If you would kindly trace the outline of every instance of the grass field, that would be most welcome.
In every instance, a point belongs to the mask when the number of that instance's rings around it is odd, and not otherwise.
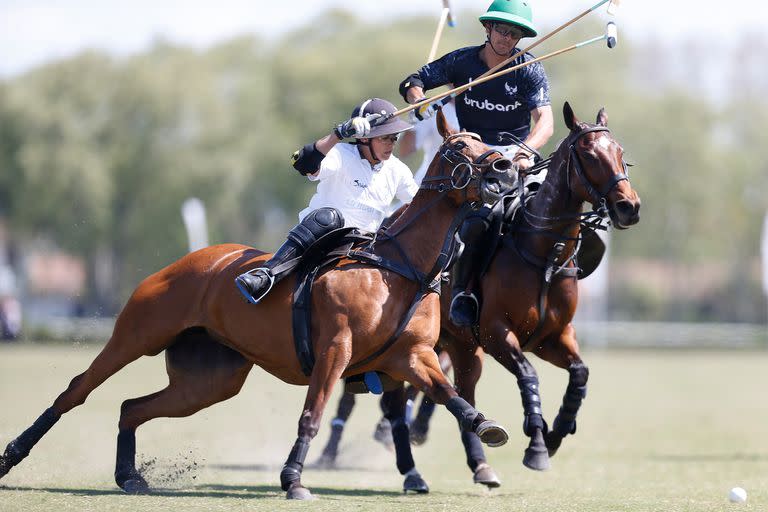
[[[591,370],[589,393],[580,414],[577,435],[567,438],[548,472],[534,473],[520,464],[526,441],[521,432],[522,414],[517,384],[495,363],[489,362],[478,392],[478,408],[507,427],[512,437],[506,446],[485,451],[503,481],[502,487],[490,492],[472,483],[454,421],[442,407],[437,412],[428,444],[414,449],[417,466],[431,487],[431,494],[418,496],[401,494],[402,478],[394,468],[394,456],[370,437],[379,412],[376,398],[360,396],[342,442],[339,471],[304,470],[303,482],[321,499],[311,502],[287,502],[279,488],[279,470],[293,443],[305,389],[283,384],[259,369],[254,370],[240,396],[184,419],[156,419],[138,430],[138,457],[157,492],[150,496],[124,496],[112,479],[119,407],[124,399],[150,393],[166,385],[163,357],[145,358],[127,367],[95,391],[86,403],[63,417],[32,453],[0,482],[0,512],[48,510],[109,511],[193,511],[302,510],[344,512],[372,510],[425,511],[679,511],[768,510],[768,351],[620,351],[586,351],[584,357]],[[97,350],[90,346],[0,346],[0,449],[27,427],[92,359]],[[531,357],[540,375],[545,412],[551,422],[566,385],[566,373]],[[338,398],[334,397],[307,460],[317,458],[327,436]],[[734,485],[744,487],[750,495],[747,504],[729,504],[726,494]]]

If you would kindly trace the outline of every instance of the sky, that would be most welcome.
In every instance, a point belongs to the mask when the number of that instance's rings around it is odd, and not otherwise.
[[[305,24],[320,12],[332,7],[342,7],[357,13],[364,19],[390,21],[413,14],[434,14],[436,21],[442,8],[442,0],[291,0],[284,2],[269,0],[133,0],[129,2],[109,0],[0,0],[0,77],[12,77],[50,60],[70,56],[88,48],[98,48],[117,55],[129,55],[143,51],[159,38],[173,42],[203,48],[242,34],[252,33],[274,38],[284,31]],[[676,41],[690,35],[706,35],[721,43],[740,30],[766,30],[768,17],[756,15],[758,0],[750,0],[726,11],[720,3],[715,13],[701,0],[622,0],[616,18],[620,36],[625,33],[633,38],[660,37],[667,41]],[[534,11],[534,20],[542,33],[546,33],[595,4],[599,0],[530,0]],[[454,11],[483,13],[491,0],[451,0]],[[609,20],[605,5],[590,15]],[[475,16],[456,19],[458,23],[478,23]],[[424,28],[434,32],[434,25]]]

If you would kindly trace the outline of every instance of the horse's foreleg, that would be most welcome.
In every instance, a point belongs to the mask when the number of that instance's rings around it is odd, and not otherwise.
[[[505,429],[495,421],[487,419],[464,399],[460,397],[442,372],[437,356],[432,348],[422,350],[410,357],[415,359],[404,371],[404,379],[412,383],[427,394],[436,403],[445,406],[456,418],[462,431],[467,431],[476,433],[484,444],[494,447],[507,443],[508,435]]]
[[[344,392],[339,402],[336,417],[332,420],[331,425],[332,430],[328,442],[324,448],[321,456],[315,464],[316,466],[326,468],[333,468],[336,464],[336,458],[338,454],[338,446],[340,442],[346,422],[351,414],[355,404],[356,399],[354,394]]]
[[[313,499],[312,493],[301,484],[301,476],[311,440],[315,437],[318,432],[324,409],[336,382],[341,376],[349,361],[351,353],[351,343],[349,339],[339,341],[333,341],[324,352],[324,357],[318,358],[310,378],[309,386],[302,414],[298,424],[298,436],[280,474],[281,487],[286,493],[287,499]]]
[[[411,444],[420,445],[425,443],[429,429],[429,424],[436,407],[436,405],[428,396],[424,395],[419,406],[415,417],[410,425]],[[452,364],[447,352],[436,349],[443,373],[447,375],[451,368]],[[408,395],[409,399],[414,402],[416,393],[412,396]],[[409,386],[410,390],[415,390],[415,387]]]
[[[474,407],[475,404],[475,393],[476,385],[482,373],[483,357],[482,349],[478,346],[461,346],[460,350],[458,346],[450,355],[454,360],[454,375],[457,393]],[[473,482],[485,485],[490,488],[499,487],[501,484],[500,480],[493,469],[487,462],[480,438],[472,431],[461,431],[461,438],[465,451],[467,464],[473,473]],[[454,347],[461,344],[453,344]]]
[[[523,431],[530,439],[529,445],[524,454],[523,463],[526,467],[536,470],[545,470],[549,468],[549,460],[544,438],[547,428],[543,418],[541,407],[541,399],[539,393],[539,380],[535,369],[523,354],[516,336],[506,326],[501,325],[497,327],[498,334],[491,339],[503,339],[503,343],[487,343],[485,349],[490,354],[501,364],[516,376],[524,411]]]
[[[566,369],[569,373],[569,381],[563,399],[562,404],[556,417],[551,431],[547,432],[545,440],[549,455],[553,456],[559,448],[564,437],[576,433],[576,417],[583,400],[586,396],[589,373],[588,367],[584,364],[580,357],[573,327],[569,325],[554,345],[545,344],[539,352],[540,357],[559,367]]]
[[[390,422],[396,458],[397,467],[401,475],[405,475],[403,486],[404,492],[413,491],[417,493],[428,493],[429,489],[427,484],[416,469],[412,454],[410,442],[409,429],[405,416],[407,398],[405,387],[401,386],[397,389],[384,393],[382,398],[385,417]]]

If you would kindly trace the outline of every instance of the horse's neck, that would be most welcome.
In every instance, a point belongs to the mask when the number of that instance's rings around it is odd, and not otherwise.
[[[580,227],[578,217],[583,207],[583,201],[571,194],[569,190],[569,148],[566,141],[562,143],[553,157],[548,169],[547,175],[536,195],[530,202],[527,208],[533,214],[527,223],[529,228],[533,228],[533,233],[525,233],[524,245],[535,254],[543,258],[547,258],[559,237],[572,239],[578,236]],[[563,240],[567,243],[563,254],[568,255],[572,253],[575,242],[571,240]],[[573,221],[556,221],[547,219],[559,218],[573,218]],[[549,226],[545,229],[540,230],[543,226]]]
[[[429,272],[439,256],[457,209],[446,197],[435,201],[437,192],[421,190],[416,195],[408,206],[385,232],[389,234],[396,234],[396,243],[400,245],[414,267],[424,273]],[[401,255],[392,241],[384,240],[376,244],[375,253],[396,260],[402,260]]]

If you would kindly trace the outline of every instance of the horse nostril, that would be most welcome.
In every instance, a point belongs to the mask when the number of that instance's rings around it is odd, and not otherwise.
[[[627,218],[631,218],[637,216],[640,204],[625,200],[621,201],[617,202],[615,206],[617,211],[622,217]]]

